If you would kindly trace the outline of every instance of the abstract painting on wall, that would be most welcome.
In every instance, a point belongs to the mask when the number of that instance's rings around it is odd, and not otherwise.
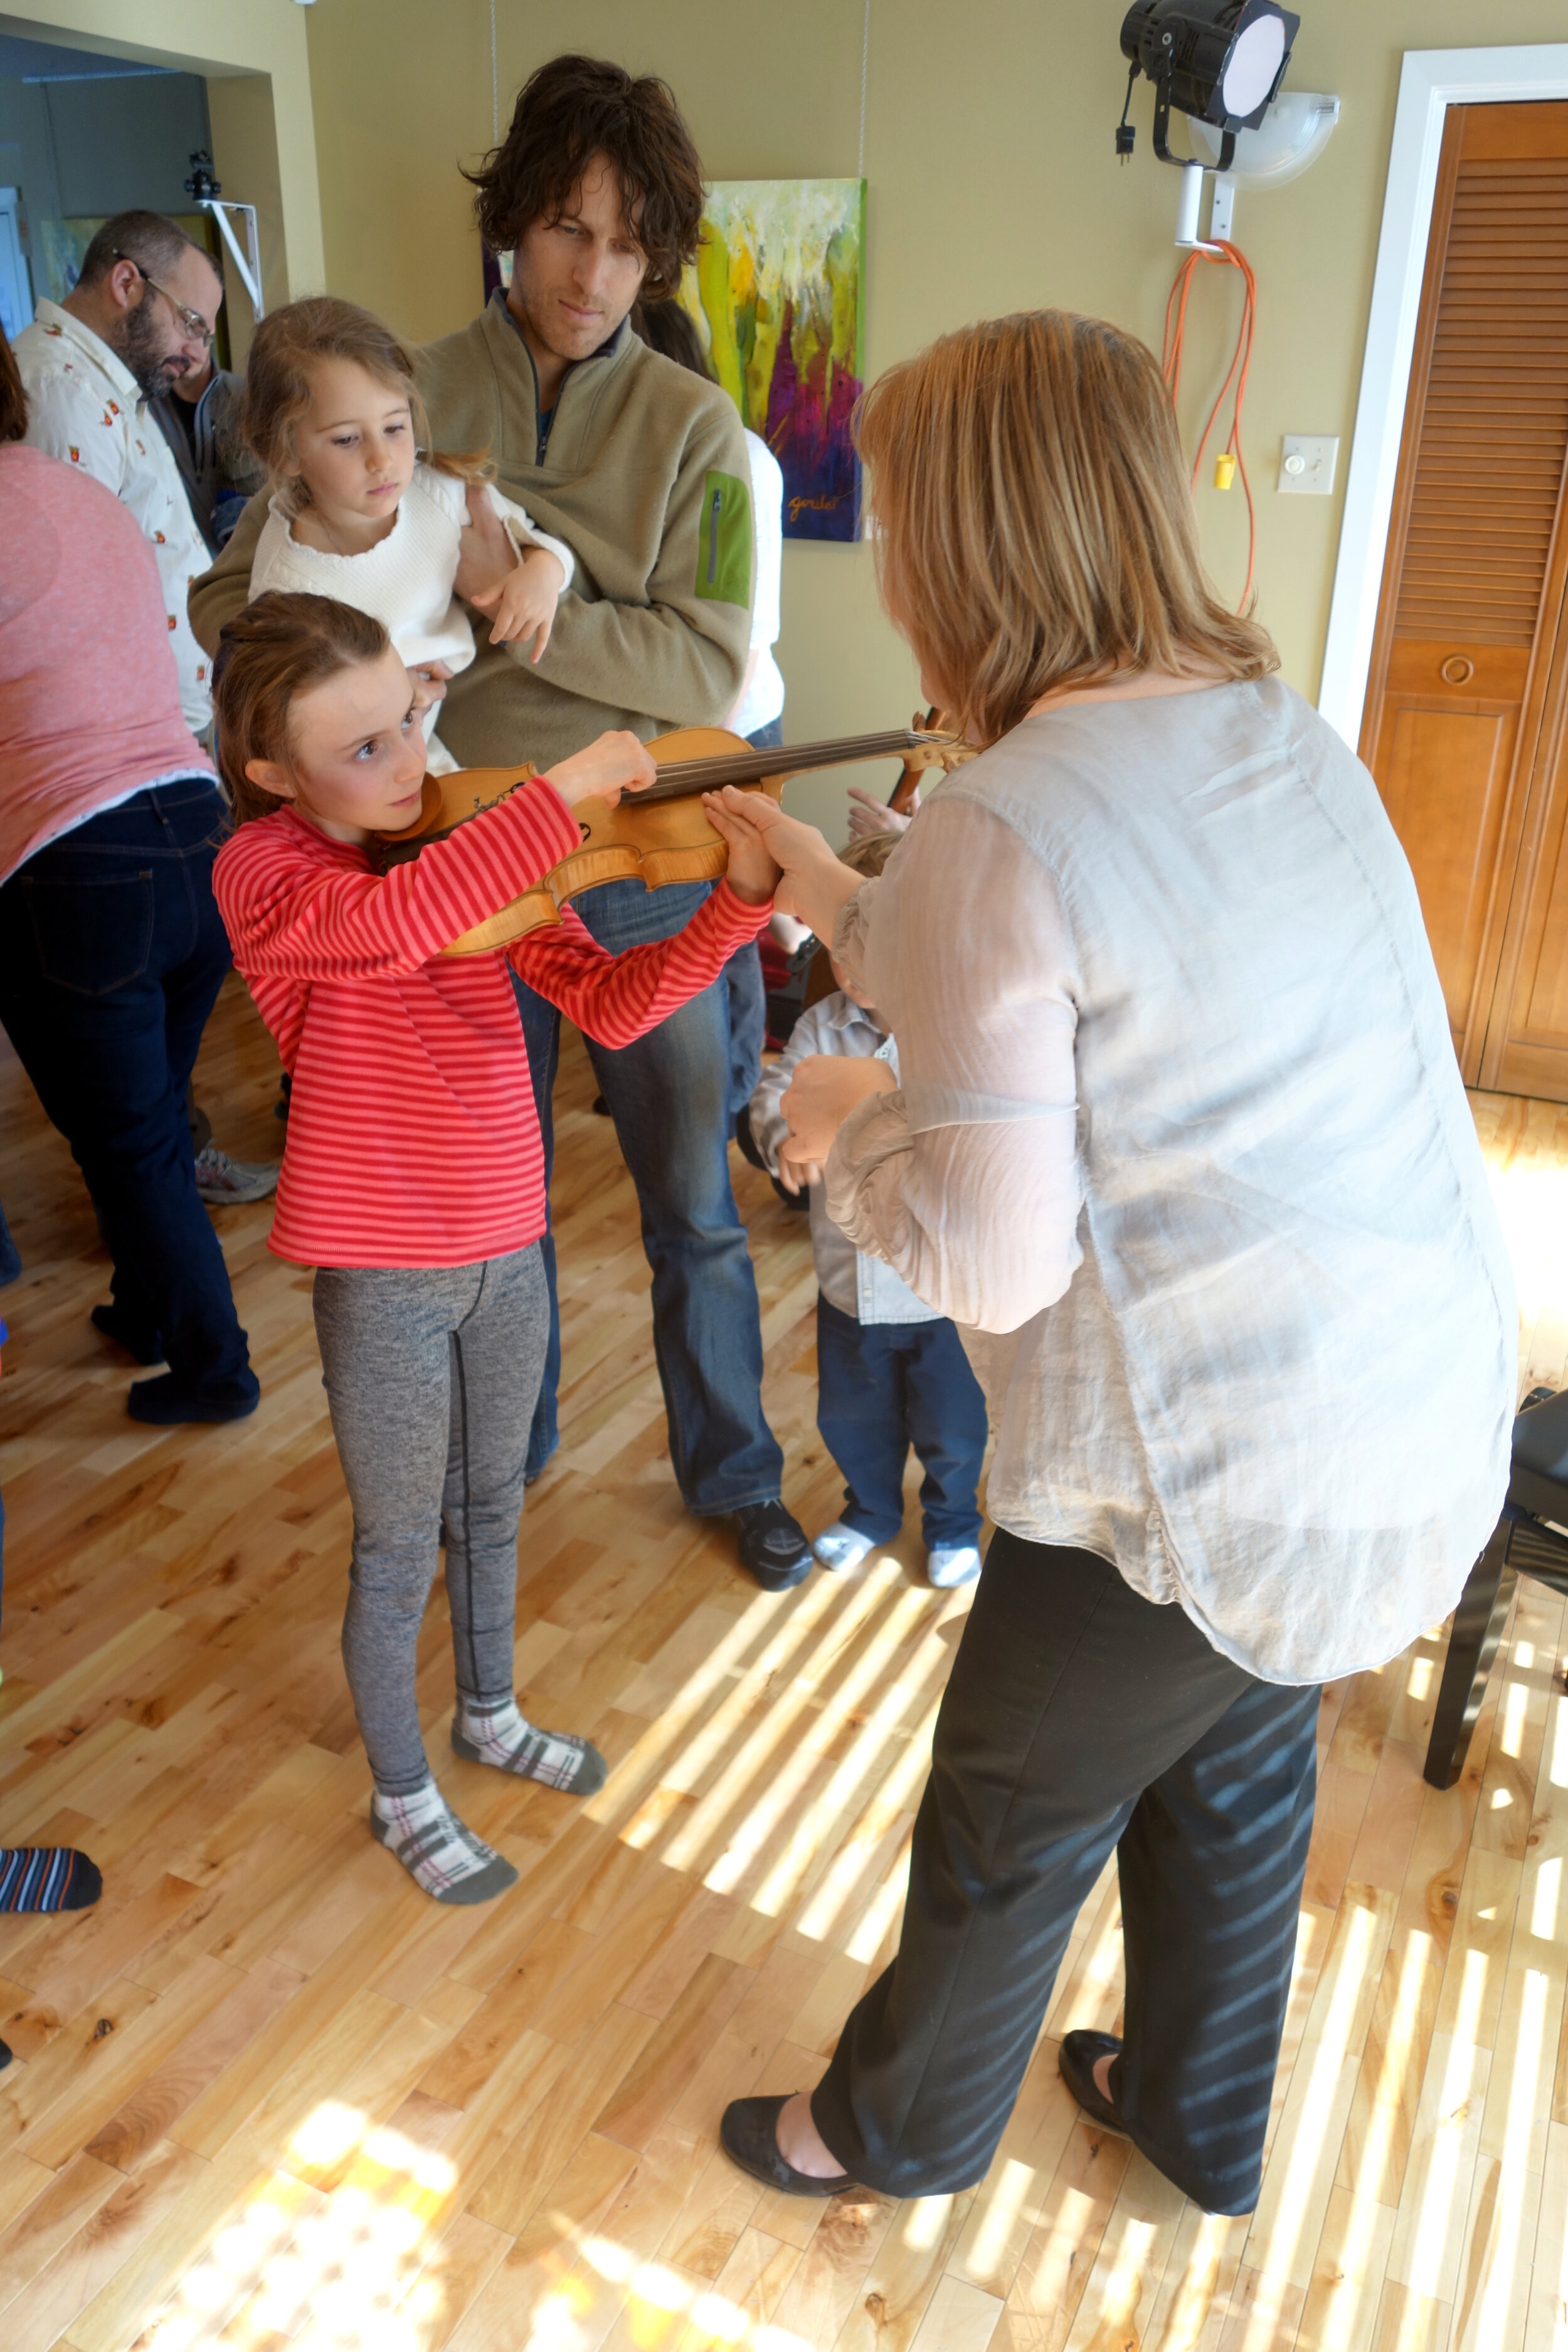
[[[863,385],[865,181],[847,178],[720,182],[708,191],[700,255],[685,274],[680,298],[696,320],[715,377],[736,401],[745,424],[764,440],[779,460],[784,480],[784,535],[797,539],[853,541],[859,525],[860,470],[850,438],[850,417]]]

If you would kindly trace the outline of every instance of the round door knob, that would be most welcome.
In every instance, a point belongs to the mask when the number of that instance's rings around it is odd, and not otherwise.
[[[1441,663],[1439,674],[1445,682],[1456,687],[1465,684],[1474,676],[1476,667],[1473,659],[1462,654],[1452,654]]]

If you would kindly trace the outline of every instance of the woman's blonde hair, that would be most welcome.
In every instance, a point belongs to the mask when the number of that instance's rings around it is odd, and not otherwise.
[[[483,454],[446,455],[431,452],[428,416],[416,383],[411,354],[399,337],[374,314],[344,299],[324,296],[301,299],[267,315],[257,327],[247,361],[241,426],[246,442],[267,471],[268,490],[291,512],[309,503],[309,493],[299,473],[298,426],[312,404],[312,373],[322,362],[343,361],[359,365],[379,383],[408,403],[416,447],[430,467],[465,480],[482,480],[493,471]]]
[[[290,713],[294,698],[351,667],[379,659],[390,647],[389,635],[380,620],[331,598],[303,593],[270,591],[255,599],[221,629],[212,681],[217,759],[236,824],[277,813],[285,803],[251,781],[246,771],[249,761],[266,761],[288,769],[291,749]]]
[[[1222,606],[1203,572],[1188,483],[1170,396],[1153,357],[1140,341],[1105,321],[1058,310],[999,318],[947,336],[880,377],[859,404],[856,441],[870,468],[884,598],[933,688],[941,683],[951,722],[982,746],[1008,731],[1045,691],[1100,680],[1120,668],[1256,678],[1279,666],[1272,640],[1249,614],[1238,616]]]

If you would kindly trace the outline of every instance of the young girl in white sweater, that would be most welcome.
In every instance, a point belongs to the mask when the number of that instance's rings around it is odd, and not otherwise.
[[[251,570],[250,597],[273,590],[310,593],[336,599],[383,622],[401,659],[428,689],[423,723],[432,772],[449,772],[458,765],[434,732],[445,681],[471,664],[476,649],[470,624],[454,589],[469,484],[486,479],[482,457],[434,454],[408,352],[395,334],[372,314],[344,300],[323,296],[298,301],[268,315],[257,329],[247,364],[243,423],[246,439],[267,469],[272,497]],[[535,662],[548,641],[559,595],[574,572],[574,557],[565,544],[536,530],[525,511],[488,485],[488,496],[519,554],[517,567],[500,587],[471,600],[489,615],[492,641],[531,640]]]

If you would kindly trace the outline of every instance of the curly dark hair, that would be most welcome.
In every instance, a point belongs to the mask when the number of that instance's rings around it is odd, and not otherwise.
[[[476,188],[475,212],[485,244],[497,255],[513,250],[535,221],[558,218],[595,154],[605,154],[616,176],[624,211],[647,261],[642,293],[655,302],[674,293],[685,264],[696,255],[704,190],[696,147],[668,84],[655,76],[632,77],[618,64],[565,54],[539,68],[521,89],[505,140],[467,177]]]

